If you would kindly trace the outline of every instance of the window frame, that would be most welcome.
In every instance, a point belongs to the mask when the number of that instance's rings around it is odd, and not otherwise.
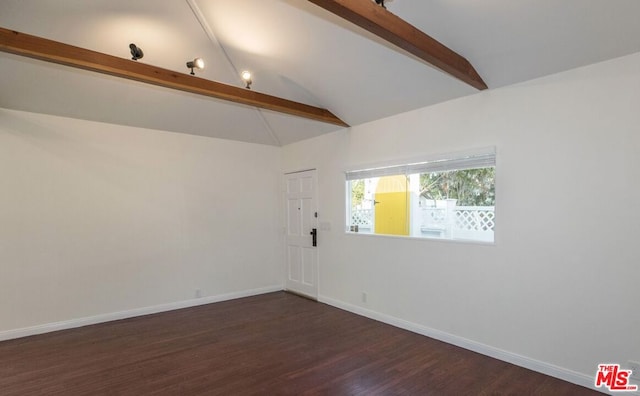
[[[496,146],[491,146],[477,149],[422,157],[410,160],[392,161],[384,163],[371,164],[367,166],[353,166],[344,171],[345,183],[345,223],[344,232],[348,235],[358,235],[370,237],[379,237],[421,240],[470,244],[495,245],[498,227],[495,221],[497,209],[497,190],[496,186],[497,164]],[[482,169],[484,168],[494,168],[493,188],[495,196],[493,210],[493,240],[486,240],[467,238],[456,238],[434,237],[414,235],[409,230],[409,235],[400,235],[375,233],[375,228],[369,233],[355,232],[350,230],[352,211],[352,201],[351,180],[363,180],[378,177],[397,175],[406,175],[408,179],[411,174],[417,174],[475,169]],[[409,214],[409,220],[413,220]]]

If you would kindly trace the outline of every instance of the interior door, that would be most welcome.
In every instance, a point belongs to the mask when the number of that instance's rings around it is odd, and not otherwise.
[[[286,258],[287,264],[285,286],[287,290],[316,299],[318,295],[318,263],[317,236],[316,174],[315,170],[285,174],[286,196]]]

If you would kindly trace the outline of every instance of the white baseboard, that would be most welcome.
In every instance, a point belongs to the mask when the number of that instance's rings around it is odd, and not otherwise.
[[[282,285],[267,287],[200,298],[187,300],[147,307],[140,308],[124,311],[110,313],[58,322],[44,324],[35,326],[0,332],[0,341],[2,341],[62,330],[129,318],[139,316],[169,311],[241,298],[284,290]]]
[[[604,390],[595,388],[594,377],[520,355],[506,351],[474,341],[391,316],[324,296],[320,296],[317,301],[384,323],[435,339],[506,362],[544,374],[591,389],[601,392]]]

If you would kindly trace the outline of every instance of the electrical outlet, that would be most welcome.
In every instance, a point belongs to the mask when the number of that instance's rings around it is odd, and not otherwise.
[[[202,293],[201,289],[196,289],[195,292],[195,296],[196,298],[200,298],[202,297]]]
[[[640,380],[640,362],[634,361],[628,361],[628,369],[632,370],[632,374],[631,377],[632,378],[636,380]]]
[[[361,299],[363,303],[367,303],[367,297],[368,297],[366,292],[362,292]]]

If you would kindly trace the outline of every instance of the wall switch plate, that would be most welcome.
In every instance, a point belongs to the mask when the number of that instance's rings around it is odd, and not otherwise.
[[[628,369],[632,370],[631,378],[640,381],[640,362],[634,361],[628,361]]]

